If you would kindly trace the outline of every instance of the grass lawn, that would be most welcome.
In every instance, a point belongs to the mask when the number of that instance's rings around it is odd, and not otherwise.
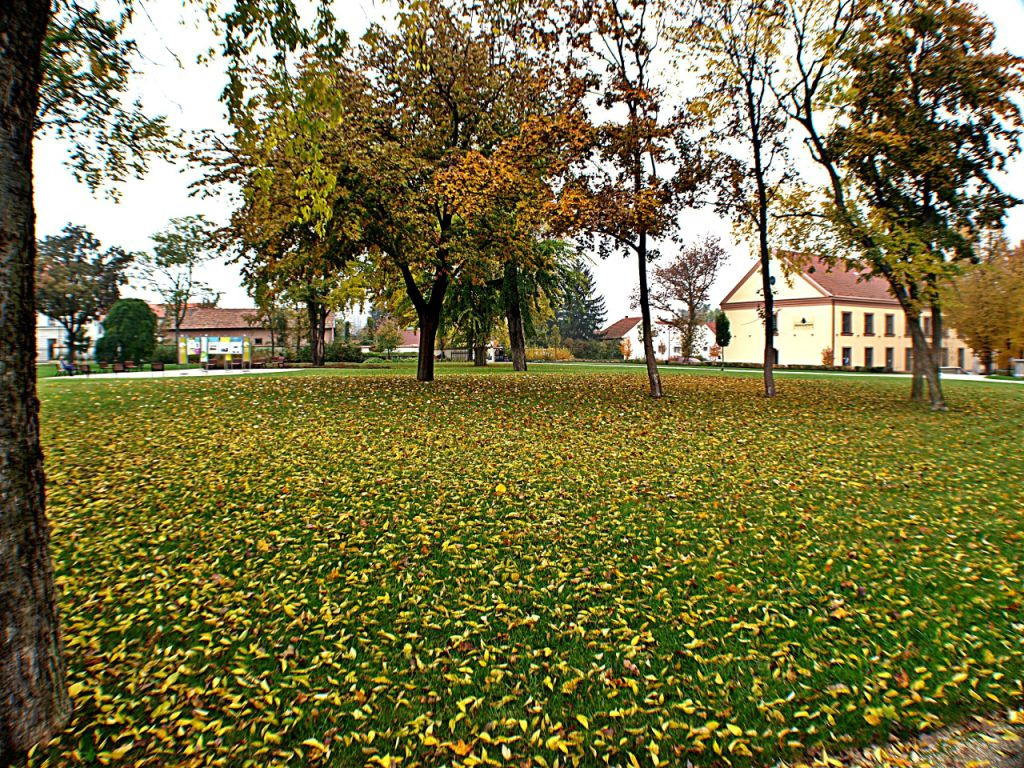
[[[775,401],[761,399],[756,375],[666,374],[666,399],[649,401],[642,372],[540,366],[530,375],[450,375],[473,369],[441,366],[439,381],[425,387],[404,375],[358,370],[173,380],[43,382],[41,388],[52,535],[75,712],[65,736],[32,757],[33,765],[500,765],[770,765],[962,719],[968,713],[1020,706],[1024,673],[1024,450],[1024,388],[1005,384],[948,382],[949,413],[933,414],[905,403],[906,379],[786,376]]]

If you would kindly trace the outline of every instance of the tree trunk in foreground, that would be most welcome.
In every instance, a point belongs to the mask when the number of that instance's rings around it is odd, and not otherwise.
[[[485,367],[487,363],[486,346],[485,344],[477,344],[474,348],[473,352],[474,366],[477,367]]]
[[[527,371],[527,365],[525,351],[525,337],[519,283],[518,268],[510,263],[505,265],[504,274],[504,295],[506,311],[506,318],[510,343],[510,350],[514,371]]]
[[[434,349],[438,328],[440,324],[440,307],[433,307],[431,301],[422,311],[418,312],[420,333],[419,340],[417,372],[417,380],[421,382],[430,382],[434,380]]]
[[[646,232],[640,232],[638,256],[639,268],[639,300],[641,311],[643,342],[646,366],[650,387],[650,397],[655,398],[663,397],[663,390],[654,353],[652,334],[652,326],[647,275],[647,239]]]
[[[927,385],[929,399],[932,410],[947,410],[941,387],[937,362],[938,351],[931,348],[922,328],[919,323],[911,321],[910,326],[912,338],[912,348],[914,379],[912,383],[911,399],[918,402],[924,402],[924,385]]]
[[[38,401],[36,396],[34,271],[35,243],[32,174],[32,142],[40,79],[40,53],[50,10],[47,0],[4,0],[0,5],[0,157],[0,766],[9,765],[34,745],[55,735],[68,720],[70,705],[65,686],[64,662],[58,623],[52,567],[48,551],[49,529],[45,514],[43,459],[39,440]]]

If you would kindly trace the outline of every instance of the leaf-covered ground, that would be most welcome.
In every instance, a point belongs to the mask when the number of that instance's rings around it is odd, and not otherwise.
[[[1007,384],[948,385],[951,413],[934,415],[904,403],[906,380],[786,379],[775,402],[759,398],[757,378],[677,375],[667,378],[668,398],[650,402],[638,373],[576,373],[444,377],[428,387],[399,376],[272,376],[173,381],[53,383],[43,387],[43,417],[55,559],[75,712],[65,736],[32,757],[33,765],[503,765],[762,765],[878,741],[888,732],[913,732],[1020,702],[1024,673],[1024,453],[1024,389]]]

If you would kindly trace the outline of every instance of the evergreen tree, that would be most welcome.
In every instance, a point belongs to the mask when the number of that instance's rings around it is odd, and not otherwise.
[[[604,298],[595,294],[595,280],[591,269],[582,258],[577,257],[573,264],[562,292],[561,301],[556,313],[557,324],[562,338],[583,340],[595,338],[596,331],[606,324],[607,312]]]
[[[104,335],[97,342],[96,355],[98,359],[122,362],[131,360],[138,364],[151,357],[156,343],[157,319],[151,308],[141,299],[121,299],[115,303],[103,322]]]

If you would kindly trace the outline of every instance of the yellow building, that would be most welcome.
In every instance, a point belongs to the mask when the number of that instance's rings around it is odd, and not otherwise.
[[[813,258],[803,267],[785,274],[779,262],[773,259],[770,274],[774,279],[773,291],[776,317],[775,344],[776,363],[780,365],[828,365],[852,368],[880,368],[890,371],[907,372],[912,369],[912,343],[903,312],[884,281]],[[758,262],[726,296],[720,305],[729,319],[732,339],[726,350],[726,362],[762,363],[764,354],[763,297],[761,271]],[[941,367],[976,372],[979,364],[970,348],[947,327],[942,352]],[[923,315],[924,331],[931,336],[931,315],[926,311]]]

